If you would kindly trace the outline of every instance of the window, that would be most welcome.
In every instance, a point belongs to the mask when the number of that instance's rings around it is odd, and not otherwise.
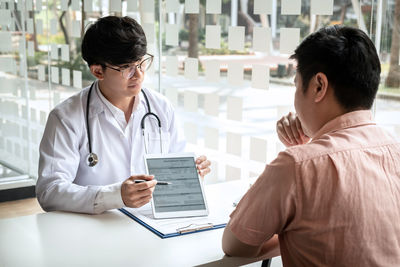
[[[212,183],[257,176],[272,159],[284,148],[277,139],[275,131],[276,120],[293,109],[295,63],[287,58],[306,35],[322,26],[340,23],[361,28],[368,33],[377,46],[382,62],[382,78],[381,87],[374,109],[377,122],[395,134],[400,136],[399,97],[399,29],[394,28],[400,15],[395,13],[395,6],[400,4],[400,0],[383,1],[319,0],[185,0],[123,0],[91,0],[53,1],[31,0],[17,1],[11,0],[0,2],[0,105],[0,158],[2,163],[35,177],[37,173],[39,145],[49,111],[56,105],[90,84],[94,79],[80,55],[80,45],[82,34],[87,26],[99,17],[111,14],[131,16],[140,22],[147,36],[149,53],[155,55],[153,65],[146,77],[145,86],[165,94],[175,106],[188,142],[188,149],[200,154],[205,154],[213,161],[212,172],[205,180]]]

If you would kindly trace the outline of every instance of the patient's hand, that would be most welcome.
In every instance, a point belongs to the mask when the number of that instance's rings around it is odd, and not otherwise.
[[[303,130],[299,119],[295,113],[289,112],[289,114],[283,117],[277,121],[276,128],[278,136],[281,142],[287,147],[304,144],[309,142],[310,138],[306,135],[305,135]]]

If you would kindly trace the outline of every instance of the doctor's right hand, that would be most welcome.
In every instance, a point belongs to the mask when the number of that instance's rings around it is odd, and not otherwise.
[[[121,196],[125,206],[133,208],[138,208],[146,204],[151,200],[153,192],[158,181],[152,179],[155,177],[152,175],[136,175],[130,177],[122,183],[121,188]],[[140,180],[148,180],[145,182],[139,183],[135,183],[135,180]]]
[[[299,119],[295,113],[289,112],[288,115],[284,116],[279,120],[277,121],[276,128],[277,133],[280,140],[283,144],[287,147],[304,144],[308,143],[311,139],[303,131],[301,123]]]

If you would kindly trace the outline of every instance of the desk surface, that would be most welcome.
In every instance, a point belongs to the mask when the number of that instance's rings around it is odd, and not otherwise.
[[[0,266],[124,266],[193,266],[197,265],[218,266],[227,266],[240,265],[260,260],[229,257],[225,257],[221,247],[223,229],[218,229],[165,239],[161,239],[156,235],[117,210],[112,210],[99,215],[90,215],[60,212],[50,212],[36,215],[0,220]],[[207,198],[209,193],[221,199],[236,198],[245,192],[248,187],[248,181],[237,181],[206,186]],[[216,200],[208,199],[209,203]]]

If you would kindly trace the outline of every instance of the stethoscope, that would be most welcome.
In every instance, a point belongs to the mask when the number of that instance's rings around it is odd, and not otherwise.
[[[90,129],[89,124],[89,105],[92,88],[93,88],[94,82],[93,82],[89,90],[87,99],[86,114],[86,122],[87,134],[89,150],[89,154],[87,160],[87,162],[88,166],[92,167],[96,165],[99,161],[98,157],[96,153],[92,152],[91,141]],[[157,120],[159,129],[160,143],[160,150],[163,154],[162,147],[161,122],[159,118],[156,114],[151,112],[151,109],[149,101],[147,96],[143,89],[141,91],[144,96],[146,103],[148,112],[142,118],[140,123],[144,142],[145,152],[147,155],[148,151],[145,139],[145,119],[150,116],[152,116]]]

